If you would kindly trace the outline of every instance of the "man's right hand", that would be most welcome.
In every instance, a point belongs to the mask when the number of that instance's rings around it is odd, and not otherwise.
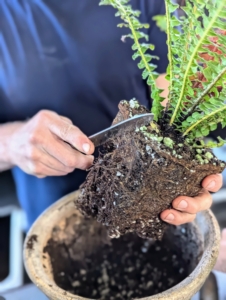
[[[46,110],[42,110],[27,122],[18,122],[14,124],[14,128],[11,135],[8,140],[7,145],[7,155],[10,165],[14,165],[18,166],[27,173],[42,178],[48,176],[60,176],[65,175],[71,172],[76,168],[85,170],[91,166],[93,162],[93,156],[91,155],[94,151],[94,144],[76,127],[72,123],[69,119],[61,116],[51,111]],[[70,145],[79,150],[73,149]]]

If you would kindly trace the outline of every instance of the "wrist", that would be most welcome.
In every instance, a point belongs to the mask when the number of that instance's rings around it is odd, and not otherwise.
[[[15,145],[13,141],[14,139],[13,135],[14,136],[19,128],[23,125],[23,122],[11,122],[13,123],[8,123],[1,125],[0,126],[0,163],[4,165],[4,164],[10,168],[14,166],[14,154],[13,156]]]

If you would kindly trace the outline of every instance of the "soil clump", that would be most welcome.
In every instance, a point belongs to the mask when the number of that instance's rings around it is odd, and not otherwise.
[[[110,237],[115,238],[130,232],[136,232],[141,238],[148,238],[161,239],[166,228],[167,224],[162,221],[159,216],[162,211],[170,207],[173,200],[180,195],[195,196],[202,192],[201,182],[207,175],[221,173],[226,165],[217,159],[210,150],[195,149],[185,144],[182,136],[176,133],[173,128],[166,128],[163,132],[155,122],[134,129],[129,127],[119,132],[104,145],[104,149],[90,170],[85,183],[80,187],[81,193],[76,205],[84,215],[94,217],[103,225],[107,226]],[[119,112],[113,123],[119,122],[135,115],[150,112],[134,100],[129,101],[121,101],[119,105]]]

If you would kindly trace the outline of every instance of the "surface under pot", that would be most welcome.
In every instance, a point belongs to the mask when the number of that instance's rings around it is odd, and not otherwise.
[[[74,201],[79,193],[75,192],[65,197],[49,208],[35,223],[29,233],[25,242],[24,257],[27,271],[34,283],[52,300],[92,299],[109,300],[144,299],[190,299],[201,287],[215,263],[218,254],[219,240],[219,230],[215,219],[210,211],[200,213],[193,223],[178,227],[169,226],[162,241],[145,240],[133,234],[128,234],[118,239],[109,239],[105,228],[93,219],[86,219],[74,208]]]

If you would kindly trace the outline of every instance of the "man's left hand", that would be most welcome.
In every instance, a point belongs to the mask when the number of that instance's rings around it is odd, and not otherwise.
[[[201,211],[206,210],[210,208],[212,204],[212,197],[210,192],[217,192],[222,186],[223,180],[221,174],[215,174],[206,177],[201,184],[203,188],[199,195],[195,197],[180,196],[173,201],[172,205],[174,209],[168,209],[162,212],[161,215],[162,220],[168,223],[175,225],[180,225],[186,223],[192,222],[195,218],[197,213]]]

